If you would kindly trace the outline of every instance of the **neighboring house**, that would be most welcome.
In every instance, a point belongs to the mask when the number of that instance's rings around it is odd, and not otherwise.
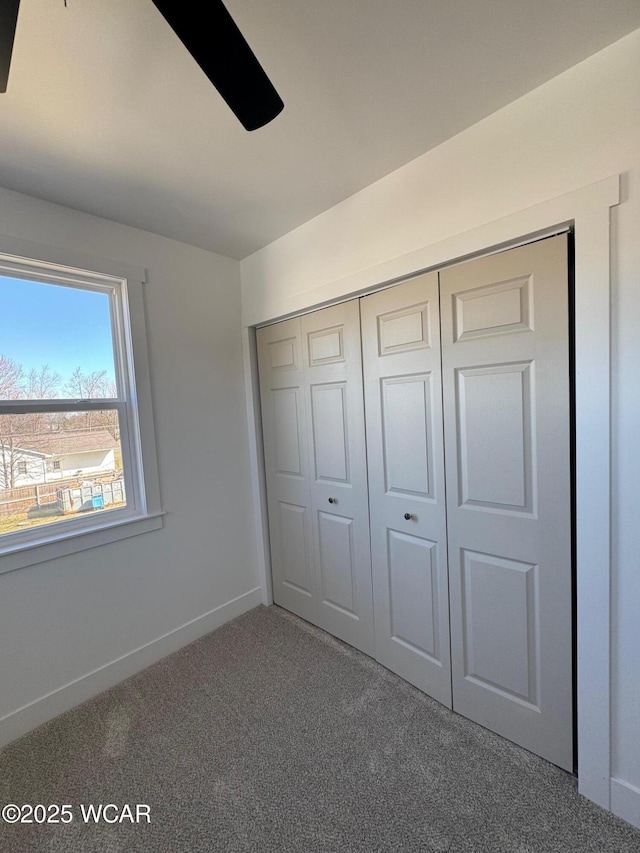
[[[14,461],[14,488],[22,487],[77,477],[83,477],[116,471],[116,451],[119,447],[118,443],[106,429],[98,430],[80,430],[53,432],[25,437],[20,446],[13,449]]]

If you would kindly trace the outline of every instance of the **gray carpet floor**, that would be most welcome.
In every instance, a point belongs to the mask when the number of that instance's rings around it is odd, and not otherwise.
[[[574,777],[447,710],[363,655],[279,609],[260,607],[17,741],[0,753],[0,803],[71,803],[74,820],[68,824],[0,825],[0,847],[4,853],[47,851],[51,853],[194,853],[201,851],[253,851],[257,852],[408,851],[538,853],[555,851],[639,853],[640,833],[578,795]],[[151,823],[87,824],[81,819],[80,804],[149,804]]]

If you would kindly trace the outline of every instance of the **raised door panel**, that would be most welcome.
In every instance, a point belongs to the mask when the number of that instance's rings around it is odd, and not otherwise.
[[[534,709],[538,709],[537,673],[538,665],[538,648],[540,629],[537,603],[538,589],[538,566],[490,555],[463,550],[461,554],[461,571],[464,677],[510,701],[527,704]]]
[[[573,770],[572,695],[571,506],[569,406],[568,279],[567,240],[563,235],[448,268],[441,272],[442,344],[450,579],[453,698],[454,709],[566,769]]]
[[[318,511],[319,562],[322,602],[352,617],[357,617],[356,567],[354,563],[353,530],[353,520],[324,511]]]
[[[397,310],[387,311],[377,317],[378,335],[378,352],[379,356],[395,354],[412,350],[429,348],[431,344],[430,333],[431,315],[431,306],[429,301],[416,303]]]
[[[263,355],[263,369],[267,371],[274,371],[295,370],[300,368],[300,352],[299,339],[296,337],[277,339],[266,344],[266,357]]]
[[[388,530],[389,599],[390,603],[390,634],[393,641],[407,647],[414,653],[440,664],[438,609],[437,546],[434,542],[393,530]]]
[[[527,275],[510,280],[459,291],[453,295],[452,305],[455,343],[475,337],[487,337],[519,331],[531,331],[532,303],[531,276]]]
[[[318,623],[318,599],[313,561],[313,540],[306,411],[304,403],[304,388],[302,342],[299,318],[259,329],[257,336],[270,541],[274,601],[313,623]]]
[[[282,584],[308,596],[312,595],[312,580],[308,558],[309,550],[307,538],[307,508],[290,504],[280,501],[278,505],[279,515],[279,530],[281,543],[282,563]]]
[[[361,299],[362,337],[364,362],[370,509],[377,660],[451,708],[447,563],[438,293],[437,274],[429,274]]]
[[[308,352],[308,365],[314,366],[345,361],[344,344],[344,327],[340,325],[334,328],[321,328],[317,330],[309,332],[307,336]]]
[[[275,437],[275,469],[278,475],[303,477],[304,468],[301,450],[300,433],[300,426],[298,414],[301,408],[300,403],[300,388],[277,388],[272,390],[273,426]]]
[[[309,430],[309,461],[311,504],[313,511],[314,558],[320,625],[334,635],[370,654],[374,652],[374,635],[362,377],[359,311],[358,300],[304,315],[301,322],[303,346],[305,398]]]
[[[381,411],[383,446],[383,461],[386,493],[434,499],[431,474],[434,464],[432,423],[433,419],[432,379],[430,373],[415,375],[385,377],[381,379]]]
[[[457,444],[459,480],[458,487],[459,505],[502,509],[521,512],[532,512],[534,491],[532,478],[533,426],[531,418],[532,408],[532,363],[491,364],[484,367],[456,370],[454,376],[455,382],[459,437]]]
[[[347,382],[310,384],[313,449],[313,472],[316,480],[347,484],[349,483],[349,463],[346,396],[347,392]]]

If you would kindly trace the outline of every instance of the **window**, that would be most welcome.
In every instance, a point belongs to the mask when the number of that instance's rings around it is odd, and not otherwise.
[[[64,265],[47,259],[55,251],[42,248],[28,261],[22,255],[0,254],[0,504],[0,572],[150,530],[161,525],[142,307],[143,271],[127,268],[105,273],[103,260],[91,270],[75,265]],[[0,252],[8,240],[0,238]]]

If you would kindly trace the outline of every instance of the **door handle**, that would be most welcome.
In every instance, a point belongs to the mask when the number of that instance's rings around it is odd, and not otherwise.
[[[330,504],[336,504],[337,502],[337,498],[331,497],[330,498],[329,496],[328,501]]]
[[[408,521],[413,519],[414,517],[412,514],[407,512],[407,513],[404,514],[404,519]]]

